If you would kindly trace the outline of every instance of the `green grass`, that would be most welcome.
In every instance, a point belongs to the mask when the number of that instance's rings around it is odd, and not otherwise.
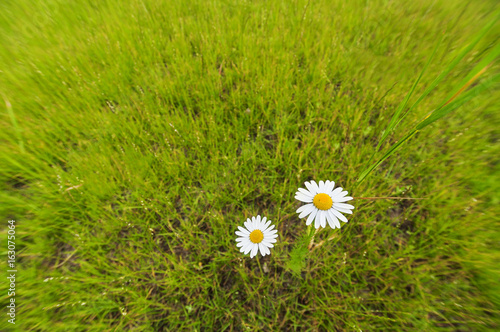
[[[16,326],[6,323],[7,282],[0,282],[1,330],[26,331],[406,331],[483,331],[500,329],[500,305],[498,225],[500,178],[498,132],[498,90],[495,85],[452,113],[420,131],[357,187],[356,182],[395,112],[442,38],[440,45],[408,104],[412,103],[490,20],[499,7],[496,1],[267,1],[95,1],[91,2],[19,0],[0,3],[0,99],[1,123],[0,168],[2,253],[6,253],[7,220],[16,219],[17,275],[16,302],[18,306]],[[424,198],[420,200],[354,200],[355,212],[340,230],[323,229],[317,234],[300,278],[286,269],[290,250],[308,229],[294,211],[301,205],[293,198],[297,188],[307,180],[334,180],[356,197],[390,196]],[[375,160],[429,112],[439,106],[497,42],[500,31],[498,22],[453,71],[389,134]],[[255,260],[241,254],[235,244],[237,226],[258,213],[276,222],[280,237],[270,256]],[[484,77],[491,78],[500,69],[496,59]],[[1,256],[0,270],[7,271],[6,256]]]

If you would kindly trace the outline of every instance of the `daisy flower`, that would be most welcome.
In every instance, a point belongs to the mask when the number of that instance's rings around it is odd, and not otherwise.
[[[327,220],[331,228],[340,228],[340,224],[339,219],[344,222],[349,222],[342,213],[352,214],[353,205],[343,203],[354,198],[347,196],[348,192],[339,187],[335,189],[335,183],[332,181],[320,181],[319,185],[314,181],[309,182],[304,182],[307,189],[299,188],[294,199],[307,203],[309,203],[301,207],[295,212],[300,213],[298,218],[302,218],[309,216],[306,221],[306,225],[310,225],[315,220],[314,226],[317,230],[320,226],[325,228]]]
[[[234,232],[239,236],[236,240],[237,247],[241,247],[240,251],[246,254],[250,253],[250,258],[253,258],[259,250],[262,256],[271,254],[269,248],[273,248],[273,243],[277,242],[277,230],[272,229],[276,226],[271,225],[271,220],[266,221],[266,217],[262,218],[262,220],[259,214],[257,217],[248,218],[244,224],[245,228],[238,226],[239,231]]]

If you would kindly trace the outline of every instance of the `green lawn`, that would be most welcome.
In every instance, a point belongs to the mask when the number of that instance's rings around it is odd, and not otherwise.
[[[425,128],[357,186],[356,181],[397,108],[443,36],[442,42],[416,90],[421,93],[491,19],[500,6],[496,0],[472,1],[433,0],[395,1],[370,0],[210,1],[119,1],[9,0],[0,2],[0,156],[1,312],[0,331],[484,331],[500,329],[499,238],[500,189],[498,88],[488,90],[446,117]],[[423,199],[353,199],[354,212],[340,230],[327,227],[318,232],[300,277],[286,269],[290,251],[307,230],[304,219],[298,219],[295,191],[309,180],[333,180],[355,197],[399,197]],[[389,135],[377,158],[439,103],[497,41],[500,35],[498,22],[441,84]],[[279,239],[269,256],[250,259],[237,249],[235,231],[248,217],[261,214],[277,224]],[[7,322],[7,221],[16,220],[16,325]],[[498,59],[487,69],[484,79],[500,71]]]

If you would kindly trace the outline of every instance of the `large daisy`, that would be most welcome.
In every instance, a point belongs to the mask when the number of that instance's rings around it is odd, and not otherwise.
[[[238,226],[239,231],[234,232],[239,236],[236,240],[237,247],[241,247],[240,251],[246,254],[250,253],[250,258],[253,258],[259,250],[262,256],[271,254],[269,248],[273,248],[273,243],[277,242],[277,230],[273,230],[274,227],[269,219],[266,223],[266,217],[262,218],[262,220],[259,214],[257,217],[248,218],[244,224],[245,228]]]
[[[308,216],[306,223],[308,225],[315,221],[314,226],[316,229],[320,227],[326,227],[327,220],[331,228],[340,228],[340,220],[344,222],[349,222],[342,213],[352,214],[353,205],[343,203],[354,198],[347,196],[348,192],[339,187],[335,189],[335,183],[332,181],[320,181],[318,185],[315,181],[305,182],[307,190],[300,187],[296,193],[295,199],[309,204],[300,207],[296,212],[299,213],[299,219]]]

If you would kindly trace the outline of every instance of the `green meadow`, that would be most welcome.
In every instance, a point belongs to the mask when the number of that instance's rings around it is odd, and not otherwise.
[[[491,331],[500,329],[500,238],[499,89],[493,78],[500,72],[498,56],[465,91],[489,84],[469,101],[418,132],[359,183],[362,172],[381,157],[430,112],[440,106],[474,67],[499,43],[500,22],[495,22],[484,36],[422,101],[410,111],[411,105],[500,11],[498,1],[404,0],[176,1],[132,0],[128,1],[9,0],[0,2],[0,244],[0,331]],[[348,191],[355,209],[341,229],[321,228],[308,247],[303,267],[297,274],[289,268],[290,254],[309,229],[295,211],[303,204],[294,199],[295,192],[309,180],[331,180]],[[264,215],[276,225],[279,237],[269,256],[251,258],[236,247],[237,229],[248,217]],[[9,297],[8,249],[9,219],[15,226],[15,295]],[[406,115],[392,131],[387,126],[428,62],[427,67],[402,113]],[[15,298],[15,324],[10,323],[7,305]],[[388,138],[376,149],[383,134]]]

